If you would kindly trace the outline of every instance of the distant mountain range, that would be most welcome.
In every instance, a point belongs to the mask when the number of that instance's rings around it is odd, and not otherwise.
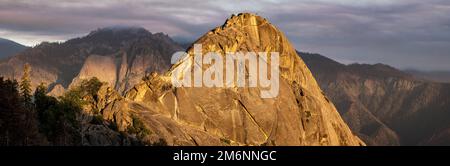
[[[15,42],[7,39],[1,38],[0,39],[0,59],[6,58],[16,54],[28,48],[28,47]]]
[[[42,82],[51,87],[57,87],[58,93],[68,88],[71,84],[75,84],[88,75],[106,79],[110,86],[122,92],[132,87],[136,82],[140,81],[147,72],[154,71],[162,72],[168,69],[171,54],[182,49],[181,47],[165,34],[160,33],[152,34],[143,28],[137,27],[108,27],[94,30],[86,36],[69,40],[63,43],[51,43],[45,42],[24,51],[14,56],[4,59],[0,61],[0,75],[9,78],[14,78],[19,79],[22,75],[22,68],[25,63],[30,63],[32,70],[31,74],[32,86],[34,88]]]
[[[314,75],[321,87],[336,106],[344,119],[353,131],[357,133],[368,145],[450,145],[450,83],[439,83],[417,78],[410,74],[382,64],[369,65],[365,64],[358,64],[344,65],[318,54],[304,53],[299,53]]]

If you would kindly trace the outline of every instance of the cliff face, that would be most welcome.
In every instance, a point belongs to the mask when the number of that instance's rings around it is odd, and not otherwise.
[[[251,14],[239,14],[228,19],[224,25],[216,28],[197,40],[194,44],[202,44],[202,53],[214,51],[219,53],[240,51],[245,52],[279,52],[280,62],[280,80],[279,95],[274,98],[263,99],[260,95],[261,87],[225,88],[210,88],[200,87],[196,88],[180,87],[172,87],[170,78],[176,70],[192,64],[193,54],[193,48],[187,49],[188,56],[174,65],[166,74],[159,76],[155,74],[147,78],[147,80],[137,85],[126,94],[126,98],[134,103],[134,107],[144,111],[136,111],[153,133],[148,137],[153,138],[165,139],[169,144],[178,145],[190,144],[203,145],[229,144],[234,145],[365,145],[350,130],[341,118],[333,105],[324,95],[307,67],[299,57],[285,36],[264,18]],[[248,65],[245,70],[248,75]]]
[[[96,77],[100,80],[107,83],[109,85],[113,87],[114,87],[117,81],[117,70],[115,61],[114,57],[110,56],[109,56],[90,55],[85,61],[82,68],[81,68],[80,72],[74,79],[71,84],[73,86],[80,83],[83,79],[84,80],[88,79],[92,77]]]
[[[448,127],[450,124],[448,108],[450,107],[450,84],[429,82],[417,79],[408,74],[388,66],[380,64],[372,65],[362,65],[358,64],[348,65],[344,65],[317,54],[300,53],[316,77],[321,87],[335,104],[346,122],[364,141],[370,145],[428,145],[448,143],[444,138],[448,135]]]

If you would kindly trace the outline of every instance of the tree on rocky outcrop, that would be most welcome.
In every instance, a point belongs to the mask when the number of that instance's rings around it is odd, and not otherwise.
[[[151,132],[146,128],[144,123],[136,116],[132,115],[132,125],[129,126],[127,130],[128,133],[136,135],[137,138],[142,140],[146,136]]]
[[[39,117],[41,123],[40,126],[41,131],[46,134],[50,142],[55,145],[84,145],[82,144],[84,134],[83,125],[86,125],[83,121],[83,117],[87,113],[83,112],[83,107],[90,105],[97,100],[97,91],[104,84],[95,77],[88,80],[82,80],[79,85],[73,87],[57,99],[53,97],[46,95],[47,87],[42,84],[37,87],[34,94],[34,101]],[[96,120],[92,121],[93,125],[102,125],[102,119],[101,115],[96,115]]]

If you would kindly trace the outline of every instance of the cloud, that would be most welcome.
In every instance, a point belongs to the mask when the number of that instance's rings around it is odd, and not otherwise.
[[[164,32],[173,37],[193,40],[216,26],[221,25],[232,13],[247,12],[257,13],[267,18],[285,33],[297,49],[321,53],[343,62],[386,63],[400,68],[437,69],[450,70],[450,23],[450,1],[442,0],[374,0],[260,0],[239,1],[235,0],[222,0],[214,1],[192,0],[179,1],[171,0],[162,0],[140,1],[135,0],[121,1],[116,0],[84,1],[65,0],[61,1],[44,0],[32,1],[0,0],[0,36],[31,45],[38,43],[43,40],[58,41],[80,36],[100,27],[116,25],[125,25],[142,26],[153,32]]]

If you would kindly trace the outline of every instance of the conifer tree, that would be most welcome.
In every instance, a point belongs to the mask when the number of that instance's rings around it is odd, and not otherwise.
[[[27,62],[24,66],[23,72],[23,76],[22,76],[20,85],[21,95],[24,102],[25,106],[29,107],[31,104],[31,81],[30,79],[31,67]]]

